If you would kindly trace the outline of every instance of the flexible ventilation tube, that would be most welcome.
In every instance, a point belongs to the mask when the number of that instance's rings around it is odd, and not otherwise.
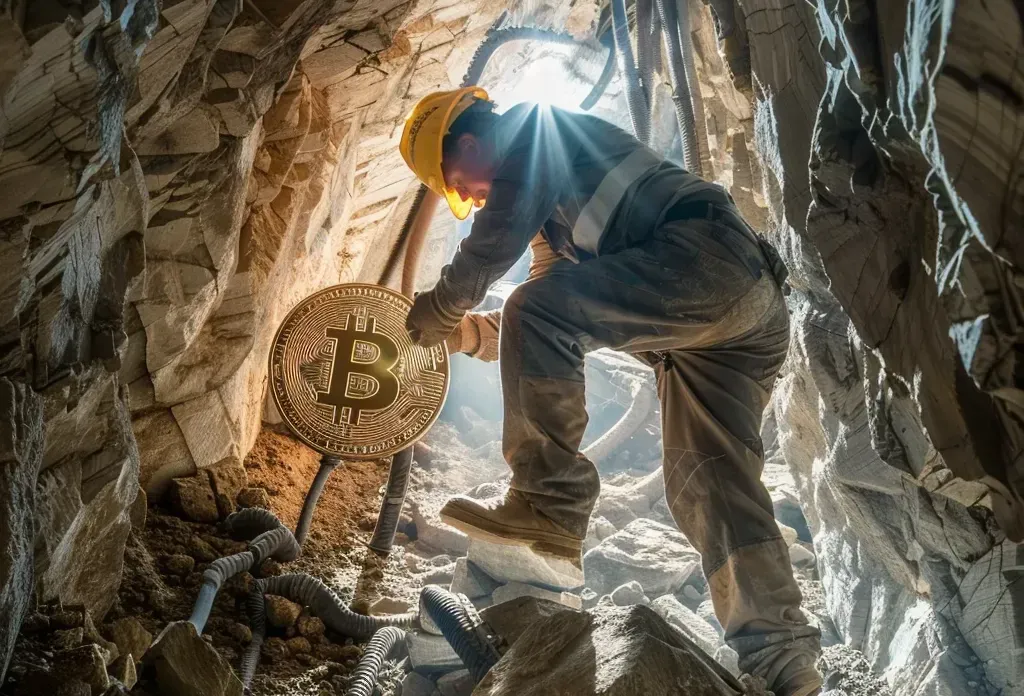
[[[260,653],[266,634],[265,600],[263,591],[258,586],[249,593],[246,602],[246,606],[252,634],[252,638],[241,659],[240,670],[240,677],[246,694],[251,694],[250,685],[260,658]]]
[[[694,129],[703,175],[710,177],[712,173],[710,153],[702,96],[696,71],[690,21],[688,0],[675,0],[677,11],[681,53],[684,65],[694,123]]]
[[[436,585],[429,585],[423,588],[421,595],[421,604],[469,671],[475,682],[479,683],[500,658],[496,648],[486,641],[478,634],[468,613],[456,595]]]
[[[601,73],[590,92],[580,105],[580,110],[589,110],[597,103],[606,90],[615,72],[616,62],[616,53],[614,48],[610,48],[605,64]]]
[[[352,682],[345,692],[345,696],[372,696],[377,682],[377,676],[384,661],[394,652],[396,647],[404,646],[405,631],[390,625],[381,629],[375,633],[364,650],[362,656],[352,674]]]
[[[361,640],[369,638],[378,630],[386,626],[395,626],[405,629],[411,628],[416,620],[416,613],[409,613],[385,616],[366,616],[351,611],[335,593],[318,579],[305,574],[287,574],[258,580],[257,584],[264,593],[280,595],[304,606],[308,606],[329,628],[346,636]]]
[[[654,15],[653,0],[636,0],[635,6],[636,16],[637,48],[637,61],[639,77],[643,90],[645,102],[648,108],[648,134],[651,128],[651,107],[654,96],[654,53],[660,50],[659,36],[654,33]]]
[[[189,621],[193,624],[196,629],[197,634],[202,634],[217,594],[223,583],[228,579],[252,567],[254,558],[252,552],[247,551],[218,559],[211,563],[203,575],[203,581]]]
[[[323,455],[320,462],[320,466],[309,490],[305,498],[294,536],[299,546],[303,544],[311,523],[315,507],[332,472],[342,462],[339,457],[331,455]]]
[[[222,586],[228,579],[260,564],[264,560],[271,557],[279,561],[286,562],[297,558],[301,550],[291,532],[269,511],[257,508],[251,508],[231,514],[224,522],[228,530],[236,534],[244,532],[259,534],[249,543],[249,550],[213,561],[204,573],[202,583],[189,621],[193,624],[199,634],[203,632],[217,594]]]
[[[393,456],[386,491],[381,506],[373,536],[369,544],[370,549],[380,554],[387,555],[391,550],[407,492],[410,474],[413,463],[414,446],[410,446]]]
[[[592,462],[598,463],[610,456],[632,436],[645,421],[650,412],[653,405],[654,397],[653,391],[641,385],[632,392],[632,402],[623,415],[614,425],[582,451],[583,455]]]
[[[252,539],[265,532],[284,525],[273,512],[264,508],[253,507],[240,510],[230,514],[223,522],[224,527],[235,539]]]
[[[649,139],[649,112],[640,80],[634,60],[624,0],[611,0],[613,27],[613,32],[620,71],[623,80],[629,114],[636,138],[646,144]]]
[[[681,137],[685,168],[700,177],[702,173],[699,149],[694,122],[694,116],[680,40],[675,0],[656,0],[668,51],[668,65],[673,88],[673,96]]]

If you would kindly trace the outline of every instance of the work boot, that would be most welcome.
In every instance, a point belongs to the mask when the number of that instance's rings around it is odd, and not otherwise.
[[[455,496],[447,502],[440,512],[441,520],[465,533],[471,538],[506,545],[528,546],[537,554],[569,561],[578,569],[582,569],[581,557],[583,540],[574,536],[539,512],[518,491],[510,490],[504,496],[485,500],[477,500],[464,496]]]

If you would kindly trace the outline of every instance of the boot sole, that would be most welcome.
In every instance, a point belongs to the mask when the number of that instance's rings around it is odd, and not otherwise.
[[[578,558],[582,550],[582,542],[565,536],[540,530],[520,529],[495,524],[492,520],[477,515],[469,511],[458,509],[452,510],[445,506],[439,513],[440,519],[447,524],[465,533],[471,538],[483,540],[502,545],[521,546],[529,546],[539,554],[553,556],[571,561]]]

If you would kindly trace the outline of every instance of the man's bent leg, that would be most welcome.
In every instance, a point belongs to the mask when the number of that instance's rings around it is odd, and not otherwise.
[[[510,488],[520,494],[546,516],[581,540],[586,536],[590,514],[599,494],[600,484],[597,468],[578,451],[589,418],[585,410],[584,355],[565,316],[555,316],[552,299],[545,294],[555,285],[535,280],[519,286],[507,300],[502,313],[499,359],[504,403],[503,452],[513,474]]]
[[[780,292],[775,310],[751,336],[710,351],[671,351],[666,361],[657,368],[662,409],[667,502],[679,527],[700,552],[717,617],[725,630],[726,642],[738,652],[740,670],[763,677],[778,696],[807,696],[821,685],[813,664],[820,650],[818,629],[810,626],[800,608],[801,594],[793,576],[788,551],[775,521],[770,497],[760,479],[763,465],[759,427],[773,380],[787,352],[787,324]]]

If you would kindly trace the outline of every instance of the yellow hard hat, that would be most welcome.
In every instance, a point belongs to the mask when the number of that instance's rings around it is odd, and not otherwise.
[[[400,143],[400,151],[407,165],[429,189],[446,199],[450,208],[457,219],[464,220],[470,213],[474,204],[473,200],[463,200],[459,194],[445,183],[442,168],[442,142],[452,123],[477,99],[488,100],[488,93],[480,87],[473,86],[456,90],[431,93],[420,99],[407,118]]]

